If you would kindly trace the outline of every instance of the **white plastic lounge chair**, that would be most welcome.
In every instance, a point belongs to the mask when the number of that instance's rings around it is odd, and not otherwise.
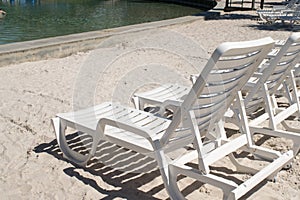
[[[274,13],[266,14],[262,14],[261,17],[264,20],[268,23],[271,24],[276,22],[279,21],[283,23],[288,22],[291,24],[294,24],[300,21],[300,6],[297,6],[299,7],[295,10],[286,11]]]
[[[299,152],[300,146],[300,129],[291,128],[286,122],[286,119],[292,116],[300,117],[300,110],[299,97],[294,76],[294,69],[300,57],[300,33],[293,33],[286,42],[274,56],[270,61],[265,63],[261,73],[256,73],[258,77],[250,79],[243,89],[244,99],[245,108],[248,116],[259,108],[264,108],[264,112],[260,115],[254,118],[249,122],[251,133],[260,133],[272,136],[287,138],[293,140],[293,150],[295,156]],[[285,90],[287,99],[290,105],[286,108],[279,108],[275,96],[283,85],[288,78],[289,87]],[[232,122],[239,125],[239,120],[230,118],[226,118],[226,122]],[[283,125],[284,129],[278,127],[279,124]],[[268,121],[268,125],[262,125],[263,123]],[[234,116],[237,117],[236,113]]]
[[[286,21],[287,20],[289,20],[286,18],[296,17],[299,11],[299,3],[298,5],[299,0],[291,0],[287,5],[283,6],[278,6],[271,8],[273,9],[265,10],[257,10],[257,13],[262,21],[265,21],[269,23],[273,23],[277,21],[277,20],[281,20],[282,21],[284,17]]]
[[[296,7],[298,6],[299,0],[291,0],[285,5],[274,6],[270,9],[260,9],[256,11],[259,15],[262,14],[266,14],[266,15],[274,13],[276,13],[284,11],[288,11],[292,10]]]
[[[300,129],[298,130],[288,127],[284,120],[289,117],[298,114],[300,115],[300,110],[299,97],[294,79],[293,71],[291,71],[297,63],[297,58],[300,57],[300,42],[299,44],[300,33],[293,33],[286,42],[276,49],[269,53],[268,58],[272,60],[267,62],[260,66],[260,70],[265,67],[265,70],[261,73],[256,72],[243,89],[243,94],[249,94],[243,98],[245,98],[246,112],[249,117],[255,110],[262,108],[266,108],[266,113],[261,117],[254,120],[250,123],[256,126],[268,119],[269,114],[270,115],[269,128],[270,130],[266,132],[270,135],[284,137],[293,140],[293,145],[294,155],[296,155],[300,147]],[[189,88],[175,84],[169,84],[160,87],[154,90],[143,93],[134,94],[133,99],[136,108],[143,109],[145,104],[155,105],[160,107],[160,114],[162,115],[165,110],[168,109],[174,110],[184,98]],[[278,92],[278,90],[286,80],[287,76],[289,81],[285,91],[290,104],[289,108],[285,110],[278,108],[275,98],[275,96]],[[227,114],[226,121],[239,125],[239,120],[230,116],[233,114]],[[280,123],[284,125],[286,129],[279,134],[277,126]],[[195,82],[197,76],[191,76],[192,82]],[[270,98],[265,95],[269,93]],[[253,126],[253,131],[256,130]],[[266,85],[268,88],[264,89]],[[269,102],[267,105],[264,103]]]
[[[191,127],[196,127],[191,131],[195,131],[196,139],[194,142],[195,150],[171,162],[169,169],[170,177],[170,184],[179,199],[184,199],[177,186],[177,176],[181,174],[198,180],[201,182],[213,185],[222,189],[224,193],[224,199],[237,199],[241,197],[245,194],[259,182],[275,173],[281,168],[274,163],[280,163],[281,167],[285,161],[289,162],[293,153],[290,151],[282,157],[258,172],[251,178],[239,185],[231,180],[210,173],[210,166],[217,161],[224,157],[224,155],[228,155],[231,160],[240,172],[254,173],[247,167],[239,165],[231,153],[242,147],[243,150],[269,157],[274,159],[277,155],[272,151],[254,145],[251,136],[250,131],[248,127],[246,115],[241,94],[237,98],[240,106],[239,109],[242,120],[240,129],[244,134],[232,140],[228,141],[222,127],[222,117],[226,110],[227,100],[223,101],[222,97],[233,94],[229,88],[233,87],[231,80],[232,77],[226,76],[219,79],[213,74],[207,78],[206,88],[204,89],[205,93],[199,96],[197,100],[197,106],[190,110],[186,117],[187,117]],[[185,103],[189,100],[190,93],[185,98],[179,109],[175,110],[175,116],[180,109],[188,107]],[[233,62],[225,59],[218,64],[220,72],[226,66],[226,62]],[[245,147],[239,146],[245,144],[242,137],[248,137],[249,146]],[[194,168],[188,164],[194,160],[198,160],[198,165]],[[212,142],[217,142],[217,147],[209,148]],[[201,140],[201,134],[205,134],[205,140]],[[193,88],[200,81],[198,77]],[[223,107],[223,109],[215,109],[211,107]],[[224,83],[224,87],[219,87]],[[208,101],[206,99],[211,96]],[[232,96],[229,98],[236,98]],[[287,160],[283,159],[284,156]],[[208,67],[206,66],[204,70]]]
[[[180,106],[175,112],[172,120],[157,117],[149,113],[108,102],[97,106],[73,112],[57,114],[57,117],[52,119],[58,144],[65,157],[80,165],[85,165],[95,152],[99,141],[104,140],[135,151],[155,159],[160,170],[166,188],[172,199],[178,199],[182,197],[174,185],[174,181],[170,184],[169,175],[173,176],[174,169],[170,175],[168,171],[171,160],[167,153],[193,143],[197,148],[196,152],[200,168],[197,172],[198,176],[202,176],[203,172],[207,174],[202,182],[216,181],[218,186],[227,192],[234,188],[240,188],[235,197],[241,196],[264,179],[273,175],[292,159],[293,153],[282,154],[253,145],[248,131],[232,141],[228,141],[224,135],[221,122],[225,112],[236,97],[237,91],[241,89],[256,69],[259,64],[270,50],[275,42],[270,38],[265,38],[256,41],[228,43],[221,44],[215,51],[206,66]],[[235,165],[241,167],[233,157],[231,153],[240,148],[253,152],[271,155],[276,159],[267,167],[252,178],[249,185],[238,186],[230,182],[219,183],[222,178],[209,176],[208,165],[229,154]],[[68,145],[65,138],[65,130],[67,126],[90,135],[93,141],[88,155],[83,155],[72,150]],[[190,123],[189,129],[182,130],[178,129],[185,120]],[[202,144],[201,139],[204,135],[208,143]],[[247,167],[240,169],[249,172]],[[223,144],[220,139],[224,139]]]
[[[263,13],[278,12],[286,10],[290,10],[295,8],[299,2],[299,0],[291,0],[285,5],[274,6],[270,9],[261,9],[257,10],[257,13]]]
[[[284,22],[289,21],[287,22],[291,24],[295,24],[299,22],[300,22],[300,6],[298,6],[296,10],[292,11],[285,12],[285,15],[278,16],[277,18],[279,21],[280,19],[282,23],[286,23]]]

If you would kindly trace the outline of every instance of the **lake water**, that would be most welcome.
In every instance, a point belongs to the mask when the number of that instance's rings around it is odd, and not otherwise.
[[[0,0],[0,7],[7,12],[6,18],[0,19],[0,44],[10,43],[56,36],[104,29],[140,23],[173,18],[201,13],[201,9],[154,1],[130,0]]]

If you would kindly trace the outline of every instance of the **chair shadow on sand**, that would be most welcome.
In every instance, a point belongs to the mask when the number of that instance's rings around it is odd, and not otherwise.
[[[151,196],[164,189],[163,183],[157,186],[146,193],[137,189],[139,187],[160,176],[159,170],[155,168],[154,160],[131,151],[107,142],[103,142],[99,144],[95,155],[88,163],[86,167],[82,167],[72,163],[63,157],[56,140],[55,139],[50,142],[41,144],[35,147],[34,151],[37,153],[47,153],[58,159],[71,163],[74,167],[71,167],[64,169],[64,173],[71,177],[74,177],[85,184],[90,186],[100,193],[108,196],[103,199],[113,199],[117,197],[131,199],[137,195],[143,199],[157,199]],[[91,146],[91,139],[86,135],[79,132],[66,135],[66,139],[71,149],[86,155]],[[111,185],[119,189],[114,190],[107,190],[100,187],[95,180],[85,177],[75,170],[78,169],[82,169],[96,176],[100,176],[102,180]],[[141,174],[136,167],[144,165],[145,169],[138,169],[142,171],[148,170],[148,173]]]
[[[236,13],[232,13],[228,12],[229,13],[223,14],[221,16],[221,12],[214,12],[209,11],[201,13],[200,13],[195,16],[203,16],[204,18],[204,20],[236,20],[249,19],[254,20],[258,19],[258,16],[254,16],[249,14]]]
[[[272,24],[268,24],[263,22],[258,22],[257,24],[253,25],[249,25],[250,28],[254,28],[258,30],[276,31],[300,31],[300,23],[294,24],[293,24],[286,22],[283,23],[279,21]]]
[[[153,196],[165,189],[162,181],[158,184],[154,184],[146,193],[138,188],[147,184],[148,188],[150,182],[160,177],[160,173],[154,160],[148,157],[108,142],[100,142],[95,155],[88,163],[86,167],[79,166],[69,161],[63,157],[55,138],[52,142],[40,144],[34,148],[34,153],[47,153],[60,160],[63,160],[72,164],[73,166],[63,170],[66,175],[77,178],[80,181],[86,185],[88,185],[96,190],[100,193],[106,195],[105,199],[107,200],[116,198],[135,199],[137,196],[142,199],[158,199]],[[65,136],[70,148],[82,154],[87,154],[91,147],[92,141],[88,136],[80,132],[75,132]],[[211,169],[218,176],[225,176],[237,183],[243,182],[233,175],[238,173],[223,166],[212,166]],[[117,188],[116,190],[108,190],[100,187],[95,180],[85,177],[75,169],[81,169],[95,176],[99,176],[104,182]],[[182,191],[182,195],[187,196],[196,190],[200,190],[203,183],[194,180],[191,184],[186,184],[185,188]],[[256,191],[268,182],[264,181],[257,186],[252,191]],[[234,155],[238,157],[246,157],[250,159],[252,157],[242,153]],[[249,194],[245,195],[242,199],[247,198],[253,193],[249,191]],[[260,143],[262,143],[269,138],[262,137]],[[178,176],[178,180],[184,179],[186,177],[182,175]],[[236,133],[236,131],[232,129],[232,134]],[[192,162],[191,165],[195,165]]]

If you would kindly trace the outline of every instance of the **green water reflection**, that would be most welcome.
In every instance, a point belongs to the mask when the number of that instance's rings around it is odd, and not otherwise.
[[[4,19],[0,19],[0,44],[16,42],[36,39],[69,34],[109,28],[127,25],[160,20],[201,13],[201,10],[194,8],[152,1],[132,0],[0,0],[0,7],[6,11],[7,15]]]

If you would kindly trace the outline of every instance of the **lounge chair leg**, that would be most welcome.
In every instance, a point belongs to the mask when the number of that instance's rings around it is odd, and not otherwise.
[[[141,104],[141,102],[139,98],[139,97],[134,96],[132,97],[132,101],[133,103],[135,108],[139,110],[144,109]]]
[[[178,199],[176,196],[176,192],[174,193],[173,189],[170,185],[170,180],[169,163],[170,159],[167,157],[166,156],[162,148],[161,147],[160,141],[156,140],[157,141],[153,141],[155,148],[154,146],[155,151],[154,152],[155,156],[160,172],[166,189],[168,193],[172,199]]]
[[[278,129],[276,128],[277,125],[274,118],[275,118],[274,113],[272,106],[277,106],[275,105],[274,105],[274,101],[272,101],[272,98],[269,92],[268,87],[266,83],[263,84],[264,94],[264,99],[266,103],[264,104],[266,104],[266,108],[265,108],[267,112],[269,115],[270,120],[269,121],[269,127],[270,127],[274,130]]]
[[[296,103],[298,109],[297,112],[297,117],[299,120],[300,116],[300,103],[299,99],[298,90],[296,83],[295,72],[296,74],[295,70],[291,70],[289,76],[290,76],[288,80],[284,81],[284,83],[283,84],[287,100],[288,99],[289,104],[291,105]]]
[[[299,143],[295,142],[294,141],[293,149],[292,149],[294,153],[294,155],[298,155],[296,154],[300,153],[300,141]]]
[[[177,175],[178,175],[177,171],[174,166],[170,166],[169,169],[169,182],[171,190],[169,194],[172,200],[178,200],[183,199],[181,200],[185,199],[185,198],[180,191],[177,184]]]
[[[293,101],[292,99],[288,85],[289,84],[285,81],[284,80],[283,86],[285,91],[285,95],[288,100],[291,105]]]
[[[62,152],[64,157],[65,157],[71,161],[81,166],[86,166],[87,161],[91,158],[91,154],[87,155],[83,155],[77,152],[70,149],[66,141],[65,136],[65,132],[66,126],[62,123],[60,119],[56,117],[51,120],[55,131],[57,141],[60,148]]]

